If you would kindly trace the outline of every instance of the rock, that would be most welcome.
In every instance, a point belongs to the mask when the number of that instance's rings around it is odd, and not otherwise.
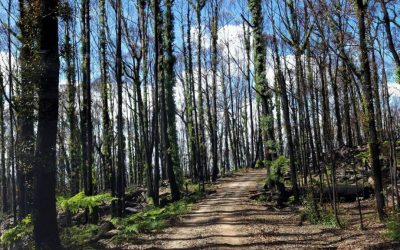
[[[111,238],[119,234],[120,230],[116,229],[113,229],[109,231],[104,233],[103,236],[103,238]]]
[[[115,226],[109,221],[106,221],[102,222],[99,228],[99,231],[104,233],[105,232],[109,231],[115,228]]]
[[[135,208],[133,207],[125,207],[125,211],[128,213],[136,213],[140,211],[142,209],[140,209],[136,207]]]
[[[88,243],[95,242],[96,242],[105,237],[104,235],[108,233],[110,231],[116,228],[115,227],[110,221],[105,221],[101,223],[99,227],[99,233],[96,235],[92,237],[88,240]]]
[[[372,177],[368,177],[368,182],[367,180],[368,184],[370,184],[372,186],[374,186],[374,179]]]

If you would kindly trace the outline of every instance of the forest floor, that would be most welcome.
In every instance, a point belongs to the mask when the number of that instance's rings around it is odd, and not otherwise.
[[[170,227],[162,231],[151,234],[142,234],[133,236],[129,241],[117,246],[107,242],[103,242],[104,247],[116,249],[353,249],[400,249],[400,245],[386,240],[384,236],[384,225],[377,222],[374,210],[374,204],[373,199],[362,201],[365,230],[360,230],[357,203],[340,204],[340,217],[345,227],[343,229],[322,225],[312,225],[307,222],[300,222],[301,207],[290,206],[280,210],[267,204],[250,199],[251,194],[257,192],[257,185],[265,176],[265,170],[256,169],[238,173],[220,180],[216,185],[217,192],[212,194],[194,206],[191,212],[183,216]]]

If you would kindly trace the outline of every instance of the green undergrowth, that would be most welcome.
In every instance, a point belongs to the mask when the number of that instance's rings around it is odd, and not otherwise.
[[[258,201],[260,202],[264,202],[271,201],[272,200],[270,195],[266,194],[267,193],[263,193],[259,195],[256,197],[257,202]]]
[[[120,232],[112,239],[118,242],[129,238],[132,234],[153,232],[165,228],[179,216],[188,213],[196,202],[205,197],[202,192],[195,192],[190,195],[176,202],[171,203],[162,208],[152,207],[144,211],[122,218],[115,218],[110,220]],[[60,229],[60,238],[63,246],[67,249],[92,249],[88,244],[88,240],[99,233],[99,225],[88,224],[84,225],[78,225]],[[17,225],[7,230],[1,235],[0,240],[1,246],[5,247],[9,247],[15,242],[22,241],[33,247],[33,223],[30,215],[25,218]],[[81,194],[76,197],[68,199],[58,199],[59,208],[64,209],[68,208],[71,211],[78,211],[84,208],[83,204],[86,204],[88,209],[93,206],[105,201],[110,201],[111,197],[100,196],[86,200]]]
[[[62,229],[60,233],[60,239],[65,249],[92,249],[88,246],[87,245],[87,241],[92,237],[96,235],[99,231],[99,226],[97,225],[91,224],[88,224],[84,225],[74,226]]]
[[[195,193],[200,191],[202,186],[202,184],[200,183],[195,183],[191,181],[193,180],[187,179],[185,180],[184,181],[184,186],[182,191],[191,193]],[[210,183],[205,183],[205,189],[208,190],[212,188],[212,184]]]
[[[33,227],[31,215],[27,215],[19,224],[9,229],[4,231],[0,238],[0,242],[3,247],[9,246],[13,243],[19,241],[32,241]]]
[[[305,197],[304,198],[303,203],[304,209],[301,214],[301,219],[302,221],[306,220],[310,222],[312,224],[318,224],[327,226],[332,227],[339,227],[334,214],[333,211],[326,209],[322,209],[319,203],[316,202],[312,194],[313,193],[307,193]],[[343,220],[341,223],[343,224]]]
[[[145,211],[140,212],[129,216],[124,218],[116,218],[112,219],[112,222],[116,227],[119,231],[118,235],[114,236],[113,240],[117,241],[122,241],[128,238],[133,234],[142,233],[147,233],[157,231],[162,229],[166,227],[175,219],[179,216],[188,213],[192,208],[193,204],[203,198],[205,194],[198,192],[191,195],[180,200],[172,203],[162,208],[153,207]]]
[[[390,239],[392,240],[399,241],[400,239],[400,215],[398,214],[392,214],[387,218],[386,225],[386,229],[385,236]]]

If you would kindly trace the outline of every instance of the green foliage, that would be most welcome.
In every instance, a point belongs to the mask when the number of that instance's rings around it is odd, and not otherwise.
[[[21,222],[21,223],[7,230],[6,229],[2,235],[1,234],[0,240],[1,244],[6,245],[8,245],[16,241],[29,237],[32,239],[33,228],[32,219],[31,215],[27,215]]]
[[[176,202],[170,204],[163,208],[158,208],[154,207],[146,211],[141,212],[137,213],[125,218],[116,218],[112,219],[112,223],[120,230],[120,234],[116,236],[115,240],[122,240],[128,237],[133,234],[144,232],[151,232],[159,230],[166,227],[170,221],[178,216],[186,213],[190,211],[194,203],[200,199],[204,197],[204,194],[197,192],[190,196]]]
[[[270,196],[265,193],[260,194],[259,196],[257,196],[256,200],[260,202],[272,201],[271,200],[271,196]]]
[[[279,157],[271,163],[269,179],[275,182],[283,182],[282,177],[283,173],[285,173],[289,171],[289,161],[286,157],[282,156]]]
[[[400,67],[396,67],[395,70],[395,81],[400,84]]]
[[[359,154],[355,155],[355,158],[363,164],[367,163],[369,161],[370,157],[370,155],[369,150],[361,152]]]
[[[392,215],[387,219],[386,226],[387,227],[385,235],[390,239],[392,240],[396,240],[396,241],[400,240],[400,218],[398,214],[394,215]]]
[[[99,225],[88,224],[86,225],[69,227],[62,230],[60,234],[60,238],[63,245],[66,249],[80,249],[87,245],[87,240],[96,235],[99,231]]]
[[[328,210],[323,210],[315,200],[313,194],[310,192],[308,192],[305,197],[303,204],[304,206],[304,210],[301,216],[312,224],[320,224],[331,227],[336,227],[340,226],[337,223],[335,216],[333,212]]]
[[[339,225],[337,223],[334,213],[331,211],[322,211],[321,214],[321,218],[320,223],[326,226],[333,227],[338,227]]]
[[[304,218],[313,224],[319,224],[321,220],[320,210],[318,205],[315,200],[312,193],[310,192],[308,192],[305,197],[303,204],[304,208],[304,213],[303,211]]]
[[[107,193],[95,195],[93,196],[87,196],[83,193],[85,192],[81,192],[70,198],[60,197],[57,198],[57,204],[59,208],[65,211],[70,211],[73,213],[77,213],[79,210],[84,209],[88,209],[90,214],[91,212],[92,214],[94,208],[104,203],[110,202],[116,199],[116,198]]]

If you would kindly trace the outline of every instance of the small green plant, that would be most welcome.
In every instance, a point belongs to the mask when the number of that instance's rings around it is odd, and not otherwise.
[[[28,238],[28,241],[32,239],[33,227],[31,215],[28,215],[17,225],[7,230],[1,235],[0,240],[1,244],[5,245],[9,245],[16,241]]]
[[[400,220],[399,215],[395,214],[397,215],[392,215],[388,217],[386,224],[386,234],[385,232],[386,237],[387,237],[392,240],[396,240],[396,241],[400,240]]]
[[[92,214],[94,208],[104,203],[110,202],[116,199],[116,198],[107,193],[103,194],[100,194],[92,196],[87,196],[83,193],[85,192],[81,192],[70,198],[60,197],[57,198],[57,204],[60,209],[64,211],[71,211],[72,213],[76,213],[80,210],[84,209],[88,209],[90,214],[91,212]]]

